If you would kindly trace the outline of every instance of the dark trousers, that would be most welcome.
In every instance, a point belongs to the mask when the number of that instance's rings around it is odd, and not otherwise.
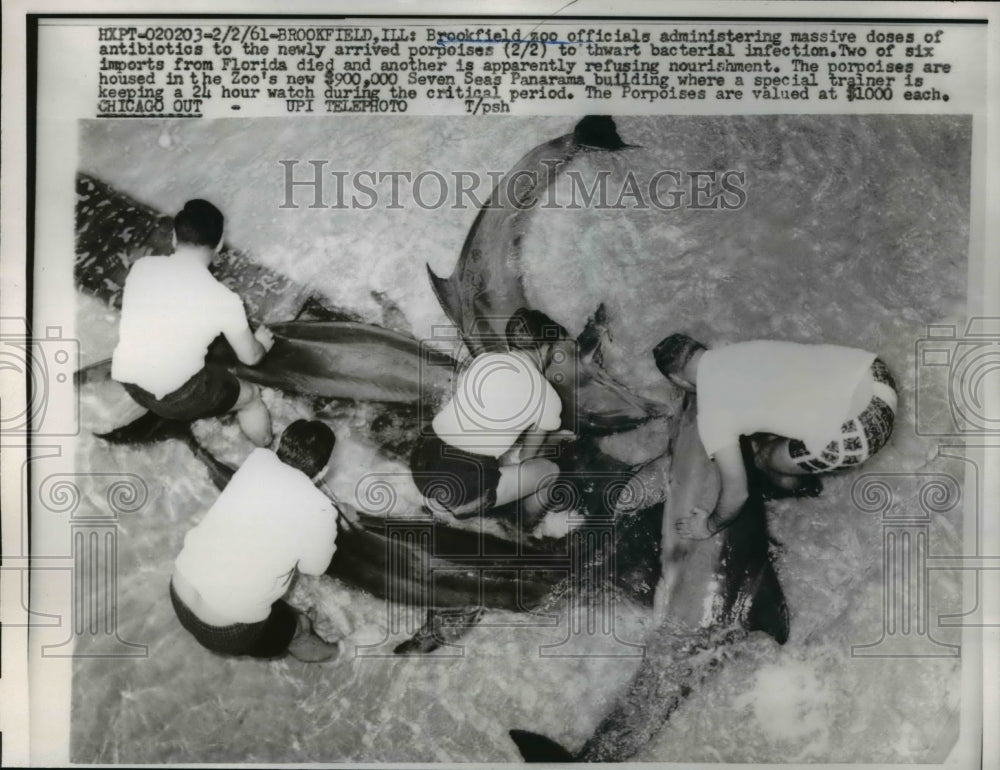
[[[239,623],[223,626],[209,625],[196,616],[177,595],[171,581],[170,596],[175,612],[182,626],[193,635],[200,644],[211,651],[226,655],[244,655],[264,659],[280,657],[285,654],[297,628],[297,611],[280,599],[273,603],[267,619],[254,623]]]

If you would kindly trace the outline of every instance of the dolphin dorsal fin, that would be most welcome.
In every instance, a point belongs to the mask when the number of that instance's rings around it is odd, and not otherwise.
[[[576,760],[571,753],[554,741],[539,734],[524,730],[512,729],[507,732],[517,746],[525,761],[530,763],[539,762],[573,762]]]
[[[607,314],[605,304],[601,303],[589,318],[583,330],[577,337],[577,342],[580,358],[584,361],[592,361],[598,366],[603,366],[603,344],[606,338],[610,338],[607,322]]]
[[[574,141],[581,146],[613,151],[629,147],[620,137],[613,119],[606,115],[588,115],[579,121],[575,127],[573,133]]]
[[[451,279],[443,279],[436,275],[429,265],[426,265],[432,288],[441,306],[448,317],[459,330],[463,329],[462,319],[461,300],[455,285]]]

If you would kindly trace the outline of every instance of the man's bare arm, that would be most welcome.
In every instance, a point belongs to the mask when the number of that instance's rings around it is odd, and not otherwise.
[[[226,333],[226,337],[240,361],[249,366],[253,366],[259,363],[273,344],[273,336],[266,326],[261,325],[255,333],[251,333],[248,325],[237,333],[232,334]]]
[[[748,498],[748,480],[739,444],[735,443],[715,453],[714,459],[720,474],[722,487],[718,502],[708,521],[709,527],[716,532],[726,527],[736,516]]]
[[[728,526],[738,514],[748,497],[747,478],[739,445],[735,445],[716,452],[714,459],[721,479],[721,491],[717,502],[712,512],[696,506],[688,513],[678,518],[675,528],[683,538],[702,539],[710,537]]]

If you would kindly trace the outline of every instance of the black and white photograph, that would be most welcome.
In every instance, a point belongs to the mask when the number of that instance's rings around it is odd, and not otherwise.
[[[34,458],[23,462],[31,548],[5,571],[5,600],[21,591],[31,666],[60,666],[65,762],[77,765],[614,763],[968,765],[969,744],[982,745],[983,674],[994,541],[996,338],[991,268],[982,268],[984,124],[969,111],[693,111],[661,103],[565,97],[530,114],[392,113],[255,114],[248,87],[241,107],[196,118],[166,106],[138,115],[83,115],[49,123],[40,107],[33,286],[36,317],[67,317],[73,334],[34,339],[31,375],[59,385],[32,391],[71,404],[74,430],[61,435],[53,412],[33,412]],[[451,18],[459,46],[500,38]],[[73,143],[56,173],[46,126]],[[72,255],[44,254],[49,243],[72,244]],[[420,74],[421,88],[459,88]]]
[[[852,647],[878,642],[884,627],[884,540],[875,479],[904,495],[918,489],[901,473],[938,474],[954,507],[929,522],[935,553],[960,553],[959,460],[933,457],[898,404],[915,400],[914,342],[928,324],[959,324],[964,313],[969,207],[970,122],[960,117],[580,118],[543,119],[357,119],[82,123],[76,214],[79,333],[85,362],[121,361],[136,257],[169,254],[189,250],[175,223],[202,200],[221,223],[199,249],[248,308],[243,327],[270,328],[274,345],[258,364],[251,352],[238,368],[223,414],[190,422],[153,420],[158,404],[129,423],[134,402],[109,369],[93,368],[80,392],[84,425],[77,465],[91,473],[126,469],[143,480],[147,503],[118,522],[118,638],[149,646],[149,658],[80,659],[74,663],[72,751],[76,761],[517,761],[508,729],[530,729],[604,761],[941,761],[957,738],[959,669],[954,632],[902,635],[898,659],[851,657]],[[798,358],[846,390],[827,393],[851,428],[807,455],[816,472],[781,475],[763,458],[773,442],[752,442],[743,535],[661,532],[668,489],[692,507],[715,508],[700,485],[700,439],[686,441],[685,393],[655,351],[679,333],[713,351],[744,350],[761,373],[735,372],[734,399],[755,379],[774,409],[821,411],[820,394],[793,392],[783,378],[811,383],[811,372],[786,371]],[[325,536],[330,568],[309,567],[288,598],[320,638],[343,646],[328,662],[289,659],[274,663],[210,654],[216,639],[166,588],[193,544],[190,567],[220,598],[205,613],[223,617],[241,589],[221,565],[250,569],[234,551],[247,546],[265,574],[244,579],[272,594],[290,568],[305,561]],[[282,509],[282,498],[313,493],[278,487],[284,469],[262,458],[291,425],[316,420],[332,432],[332,453],[313,459],[331,498],[358,513],[335,530]],[[196,324],[176,311],[208,315],[212,299],[189,302],[195,279],[173,279],[165,259],[162,274],[135,294],[136,329],[166,348]],[[542,426],[545,395],[519,383],[522,361],[497,359],[462,379],[429,351],[475,368],[477,358],[538,345],[537,356],[576,390],[576,413]],[[239,500],[265,535],[259,545],[227,506],[201,549],[192,533],[218,509],[219,487],[246,461],[260,465]],[[677,552],[678,627],[666,596],[663,625],[652,624],[664,542]],[[392,563],[376,564],[390,544],[378,519],[419,522]],[[930,615],[961,612],[959,584],[935,578]],[[534,421],[496,429],[512,446],[497,458],[488,436],[504,405]],[[861,351],[861,375],[820,369],[833,353],[821,345]],[[523,485],[538,476],[546,488],[490,505],[505,473]],[[457,171],[489,181],[499,169],[502,179],[455,206]],[[252,389],[267,433],[259,444],[236,399]],[[615,571],[591,568],[607,585],[585,585],[572,570],[613,554]],[[523,308],[530,312],[529,346],[510,341],[506,323]],[[518,434],[529,428],[557,435],[530,460]],[[139,378],[161,368],[152,341],[138,339]],[[436,411],[464,396],[468,403],[438,437]],[[470,473],[433,439],[485,458]],[[399,171],[397,201],[389,184],[363,195],[373,173]],[[393,620],[423,604],[432,615],[415,629]],[[498,375],[525,393],[517,402],[488,382]],[[947,392],[930,390],[924,409],[947,409]],[[316,183],[315,168],[346,171],[340,191],[327,173]],[[303,643],[305,657],[325,655],[321,645]],[[693,480],[676,477],[676,467],[693,466]],[[409,611],[385,605],[395,591]]]

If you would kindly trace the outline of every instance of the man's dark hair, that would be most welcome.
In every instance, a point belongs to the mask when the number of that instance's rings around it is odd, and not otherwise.
[[[673,375],[681,375],[685,367],[695,353],[700,350],[706,350],[705,346],[687,335],[681,333],[677,333],[669,336],[660,341],[653,350],[653,355],[657,368],[666,377]]]
[[[508,345],[513,348],[531,348],[539,344],[543,344],[568,338],[567,330],[541,311],[524,308],[520,308],[511,316],[506,325],[505,334]]]
[[[219,243],[222,237],[224,222],[224,218],[221,212],[210,202],[200,199],[188,200],[183,209],[174,217],[174,230],[178,242],[204,246],[214,249]]]
[[[276,453],[278,458],[284,463],[301,471],[311,478],[320,472],[328,463],[336,441],[335,435],[329,426],[319,421],[297,420],[289,425],[282,434]]]

